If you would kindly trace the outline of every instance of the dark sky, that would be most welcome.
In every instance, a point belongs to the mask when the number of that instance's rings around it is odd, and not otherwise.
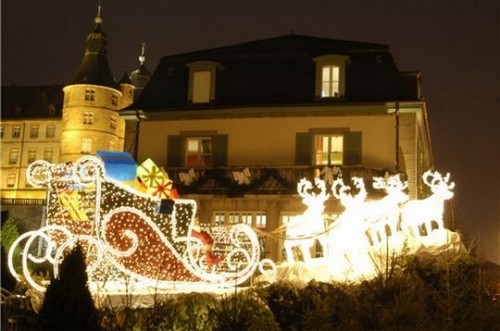
[[[499,163],[500,53],[500,6],[498,0],[383,0],[379,1],[359,0],[232,0],[173,0],[109,1],[103,0],[103,29],[109,38],[108,58],[114,75],[119,79],[126,70],[130,71],[137,68],[141,42],[146,42],[146,66],[153,72],[161,56],[273,37],[291,33],[356,41],[388,44],[401,71],[420,71],[423,75],[423,93],[427,101],[434,151],[436,169],[442,172],[450,172],[456,184],[454,201],[456,222],[463,233],[480,245],[483,258],[499,263],[500,213],[499,201],[500,167]],[[97,0],[10,0],[1,2],[2,31],[1,69],[3,85],[16,85],[65,84],[72,78],[83,55],[84,39],[94,26],[93,20],[97,11]]]

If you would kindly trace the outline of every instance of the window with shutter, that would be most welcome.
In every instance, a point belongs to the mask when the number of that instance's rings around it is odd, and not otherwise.
[[[167,167],[202,167],[223,166],[227,164],[228,135],[220,135],[212,133],[200,134],[202,133],[190,134],[172,135],[168,137],[167,148]]]
[[[316,129],[311,132],[296,133],[296,165],[357,165],[361,164],[362,156],[361,150],[362,138],[361,132],[352,132],[340,129],[322,129],[320,134]]]

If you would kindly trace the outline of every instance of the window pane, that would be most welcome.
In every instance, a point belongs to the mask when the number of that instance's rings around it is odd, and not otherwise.
[[[15,186],[15,182],[16,176],[14,175],[8,175],[7,180],[7,187],[13,187]]]
[[[47,127],[46,134],[46,138],[54,138],[55,136],[55,125],[50,125],[48,126]]]
[[[30,138],[36,138],[38,137],[39,127],[40,126],[34,125],[32,127],[31,125],[30,132]]]
[[[94,101],[95,99],[95,90],[91,89],[86,89],[85,92],[85,100],[88,101]]]
[[[35,161],[36,159],[36,149],[29,149],[28,152],[28,163],[31,163]]]
[[[52,162],[53,154],[53,149],[51,148],[46,148],[44,151],[44,160],[48,162]]]
[[[195,71],[193,74],[193,98],[192,103],[206,103],[210,102],[210,94],[211,72],[209,71]]]
[[[323,82],[327,81],[326,82],[330,81],[330,67],[328,66],[324,66],[322,72],[322,80]]]
[[[19,150],[16,148],[12,148],[11,150],[10,148],[9,160],[9,164],[16,164],[18,159]]]
[[[20,137],[20,133],[21,131],[20,127],[17,126],[13,128],[12,134],[12,138],[18,138]]]
[[[343,165],[343,135],[319,135],[315,137],[315,161],[317,165]]]
[[[267,224],[267,218],[265,214],[257,214],[256,217],[256,227],[261,229],[265,229]]]
[[[223,213],[215,213],[214,218],[214,223],[216,226],[220,225],[224,225],[225,223],[225,214]]]
[[[90,154],[92,149],[92,139],[90,138],[83,138],[82,141],[82,145],[81,152],[84,154]]]
[[[246,224],[252,226],[252,215],[248,213],[243,213],[241,216],[241,223]]]
[[[340,67],[332,65],[322,66],[322,75],[321,79],[322,83],[322,87],[321,93],[322,97],[333,97],[339,95],[339,83]]]
[[[83,120],[83,124],[93,124],[94,122],[94,113],[92,112],[84,112],[83,116],[84,116]]]
[[[212,137],[188,137],[187,140],[186,165],[189,166],[210,166],[212,162]]]
[[[336,165],[341,165],[343,162],[343,136],[337,135],[339,136],[332,136],[331,139],[332,156],[331,157],[331,164]]]

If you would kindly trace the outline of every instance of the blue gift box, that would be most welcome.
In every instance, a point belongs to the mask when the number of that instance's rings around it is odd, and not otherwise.
[[[137,164],[130,154],[126,152],[110,151],[96,151],[96,156],[103,161],[105,169],[105,176],[114,180],[122,182],[131,182],[135,181],[137,168]]]

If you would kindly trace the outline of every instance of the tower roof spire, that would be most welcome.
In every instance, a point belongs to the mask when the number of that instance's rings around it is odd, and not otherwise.
[[[96,25],[101,25],[103,21],[101,14],[102,9],[101,0],[99,0],[98,4],[98,8],[97,15],[94,21],[95,21]]]
[[[143,41],[142,46],[142,51],[140,56],[139,57],[139,61],[141,66],[143,66],[145,63],[146,58],[145,55],[145,47],[146,45]]]
[[[84,56],[75,76],[72,81],[73,84],[91,84],[111,87],[116,88],[116,83],[110,70],[106,54],[107,50],[108,40],[106,34],[102,31],[101,26],[103,21],[102,16],[102,9],[101,0],[99,0],[97,14],[94,20],[96,29],[87,36],[85,44],[86,46]]]

